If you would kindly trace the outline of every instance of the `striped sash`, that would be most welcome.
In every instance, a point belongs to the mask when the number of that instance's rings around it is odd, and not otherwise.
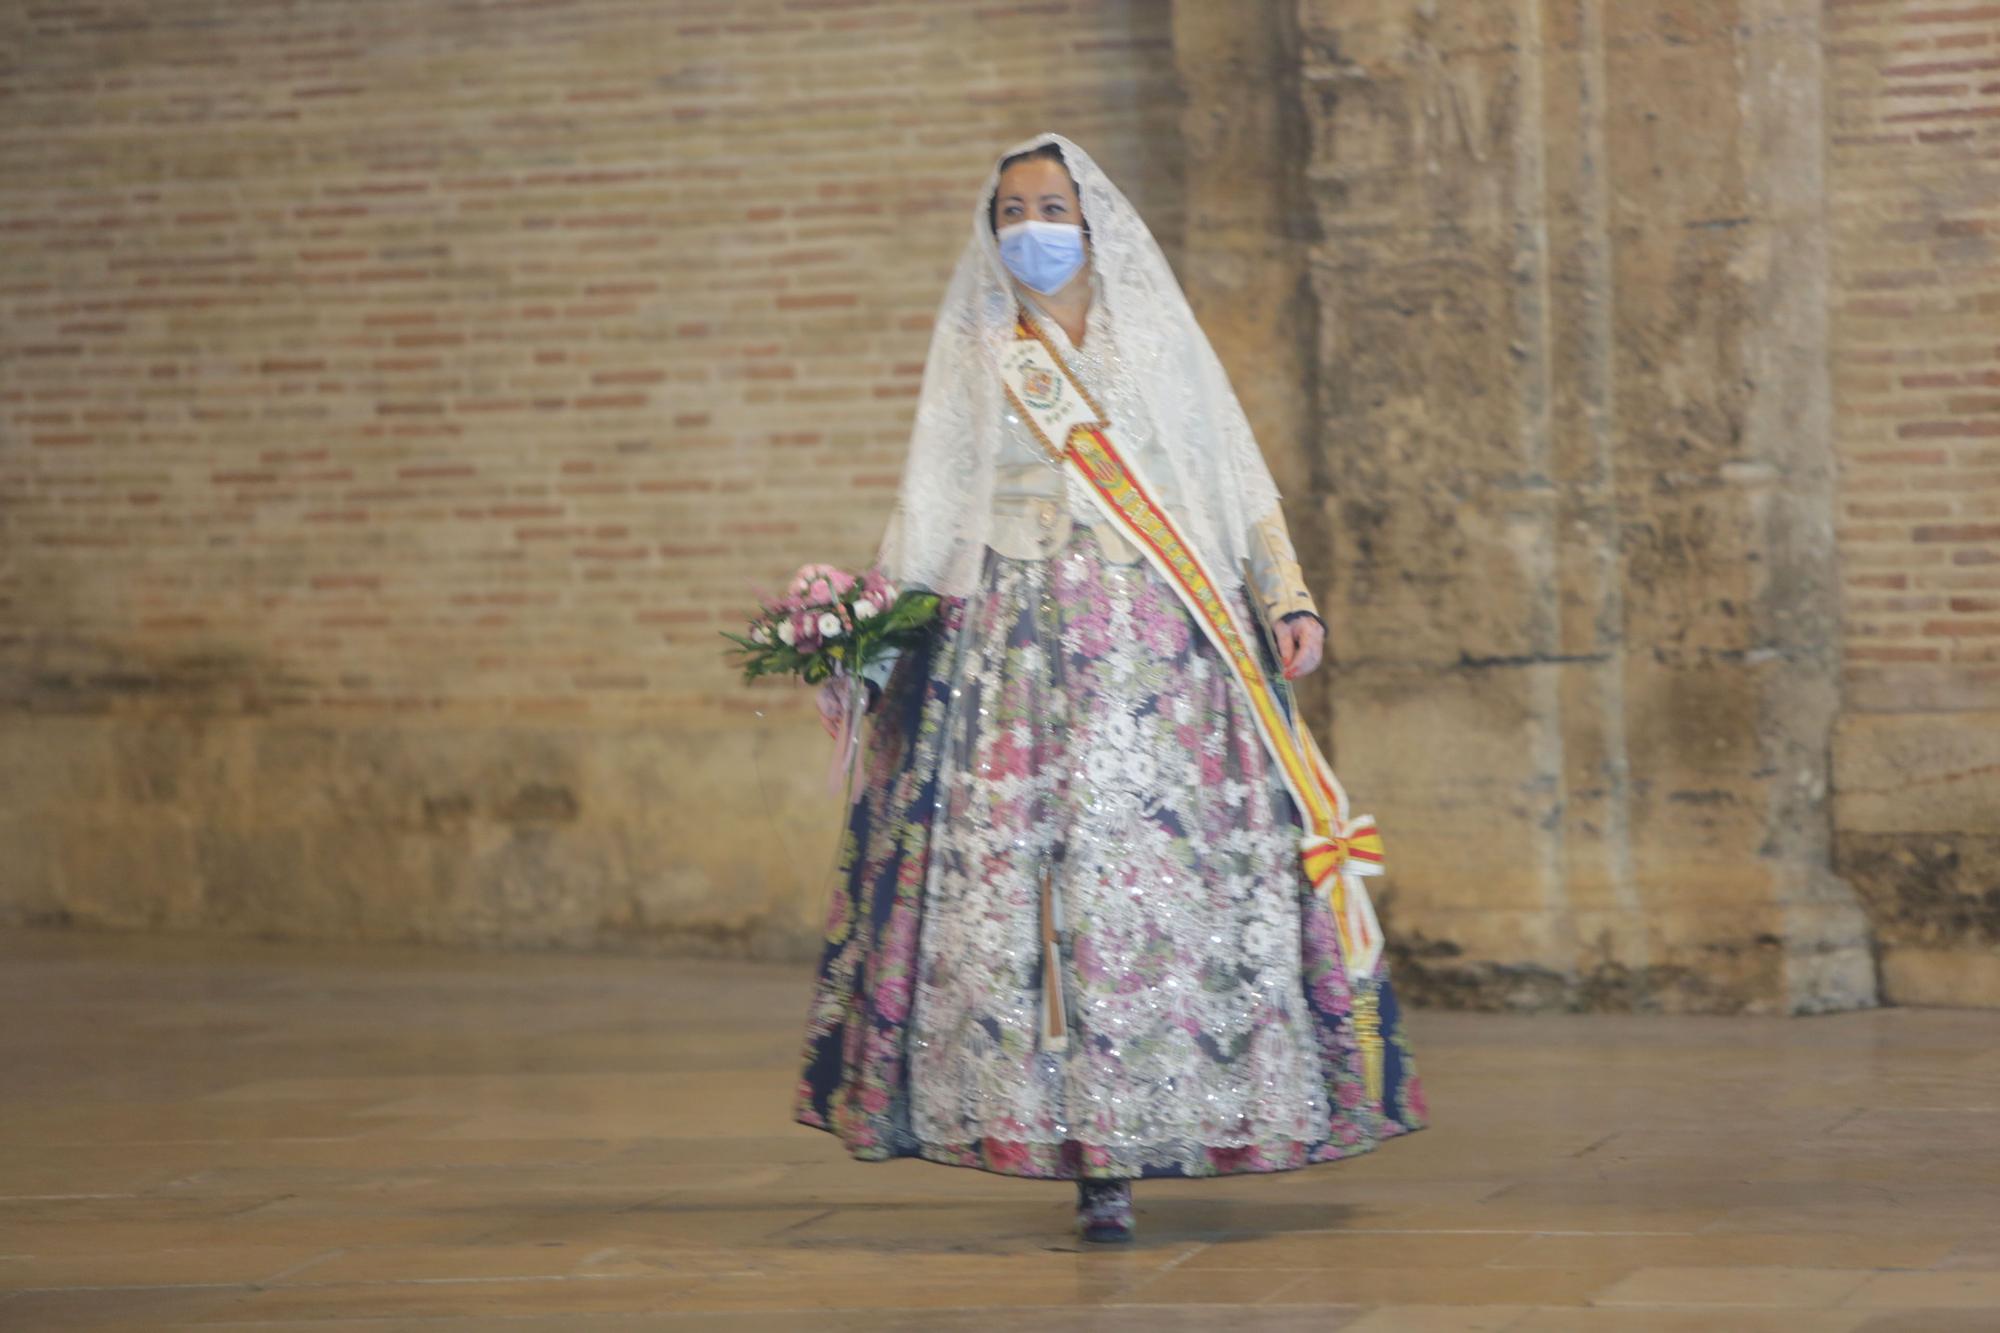
[[[1249,700],[1258,730],[1302,816],[1301,867],[1315,891],[1326,894],[1338,927],[1346,969],[1352,980],[1372,979],[1383,952],[1382,934],[1362,878],[1383,871],[1382,841],[1371,815],[1349,816],[1347,796],[1303,722],[1283,708],[1236,612],[1133,464],[1110,439],[1108,418],[1024,311],[1018,311],[1014,339],[1002,353],[1000,374],[1007,393],[1052,456],[1060,456],[1084,482],[1097,504],[1167,580],[1213,644]],[[1357,1024],[1369,1063],[1371,1093],[1379,1098],[1380,1049],[1368,1049],[1375,987],[1356,986]]]

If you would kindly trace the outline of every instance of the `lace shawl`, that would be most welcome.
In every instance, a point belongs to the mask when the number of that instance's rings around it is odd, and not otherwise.
[[[1045,143],[1059,144],[1090,228],[1090,261],[1120,359],[1116,373],[1131,376],[1136,392],[1124,396],[1150,414],[1149,422],[1109,423],[1113,441],[1149,435],[1157,444],[1148,454],[1167,465],[1149,478],[1163,503],[1187,517],[1187,536],[1225,592],[1242,584],[1242,563],[1253,551],[1252,525],[1278,508],[1279,494],[1230,382],[1155,239],[1130,203],[1085,151],[1062,135],[1045,132],[1001,152],[972,203],[970,234],[938,309],[895,510],[876,561],[893,582],[953,596],[968,596],[977,585],[992,517],[994,476],[1007,408],[998,375],[998,353],[1012,337],[1017,304],[1032,299],[1006,269],[988,221],[988,201],[997,187],[1002,159]]]

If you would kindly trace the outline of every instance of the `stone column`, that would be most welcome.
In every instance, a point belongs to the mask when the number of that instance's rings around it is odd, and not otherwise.
[[[1827,740],[1838,701],[1838,640],[1828,416],[1818,6],[1803,0],[1617,3],[1591,0],[1306,0],[1298,6],[1307,201],[1322,237],[1310,255],[1318,334],[1312,476],[1326,545],[1334,761],[1357,804],[1380,819],[1391,867],[1383,903],[1403,989],[1416,999],[1473,1006],[1800,1012],[1873,1004],[1876,989],[1864,915],[1828,863]]]
[[[1288,4],[1219,5],[1203,0],[1178,0],[1172,15],[1176,69],[1184,94],[1181,128],[1186,204],[1185,240],[1175,268],[1192,307],[1224,364],[1272,471],[1309,585],[1320,590],[1329,586],[1331,546],[1319,529],[1319,499],[1331,484],[1322,467],[1328,456],[1314,444],[1319,302],[1310,282],[1310,253],[1320,234],[1302,170],[1310,135],[1298,93],[1301,77],[1296,15]],[[1297,691],[1307,712],[1324,722],[1326,672],[1302,681]]]

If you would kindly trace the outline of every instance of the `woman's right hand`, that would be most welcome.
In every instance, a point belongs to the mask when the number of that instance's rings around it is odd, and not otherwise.
[[[837,737],[841,720],[845,715],[847,703],[845,678],[833,677],[822,683],[818,688],[816,702],[823,728],[830,737]]]

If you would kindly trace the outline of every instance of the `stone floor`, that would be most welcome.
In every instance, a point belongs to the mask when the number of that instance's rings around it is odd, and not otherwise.
[[[1992,1013],[1903,1009],[1789,1021],[1416,1013],[1411,1020],[1436,1122],[1361,1159],[1263,1178],[1139,1184],[1137,1244],[1085,1249],[1069,1232],[1072,1188],[913,1161],[857,1164],[831,1136],[790,1123],[789,1103],[810,969],[628,958],[456,954],[18,931],[0,941],[0,1329],[500,1330],[1215,1330],[1799,1333],[2000,1330],[2000,1047]]]

